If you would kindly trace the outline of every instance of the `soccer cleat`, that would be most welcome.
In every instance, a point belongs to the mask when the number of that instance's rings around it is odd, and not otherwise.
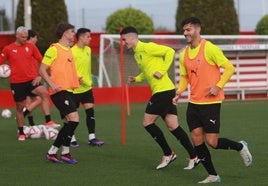
[[[51,121],[46,122],[45,125],[47,127],[55,128],[59,128],[60,126],[60,124],[58,124],[51,120]]]
[[[249,151],[247,142],[243,141],[240,141],[240,142],[243,146],[242,150],[240,150],[240,154],[246,167],[249,167],[252,163],[252,156],[250,152]]]
[[[217,183],[221,182],[221,179],[219,175],[209,175],[207,178],[202,181],[198,182],[199,183],[205,184],[208,183],[215,183],[219,182]]]
[[[66,154],[62,154],[61,156],[61,159],[65,162],[71,164],[76,164],[79,162],[77,160],[72,157],[70,153]]]
[[[99,140],[96,138],[93,139],[88,141],[88,145],[93,146],[101,146],[105,143],[104,142]]]
[[[25,141],[26,139],[26,135],[24,134],[19,134],[18,139],[18,141]]]
[[[70,143],[70,146],[74,148],[78,148],[79,146],[79,144],[75,141],[74,141]]]
[[[189,160],[188,166],[183,169],[185,170],[190,170],[196,167],[201,161],[197,156],[194,158]]]
[[[46,158],[47,160],[52,162],[55,163],[64,163],[62,161],[58,159],[56,154],[48,154],[47,152]]]
[[[171,154],[172,155],[164,156],[163,155],[162,160],[161,163],[155,168],[158,170],[164,168],[170,164],[170,163],[176,159],[176,155],[173,151]]]

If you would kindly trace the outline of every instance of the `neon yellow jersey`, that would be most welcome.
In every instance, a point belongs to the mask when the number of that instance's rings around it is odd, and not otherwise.
[[[57,48],[54,46],[50,46],[46,51],[43,58],[42,63],[48,66],[51,66],[52,62],[53,63],[57,56]]]
[[[82,77],[82,83],[79,88],[76,89],[72,92],[76,94],[85,92],[91,89],[92,89],[92,83],[91,64],[91,48],[87,46],[86,46],[83,48],[81,48],[76,45],[75,44],[72,48],[72,50],[74,58],[77,71],[78,77]]]
[[[140,82],[144,80],[147,80],[151,88],[153,94],[158,93],[156,92],[161,92],[174,89],[175,87],[168,75],[168,70],[174,59],[174,55],[175,51],[171,48],[166,46],[156,44],[151,42],[147,43],[142,42],[138,41],[136,48],[134,50],[135,53],[134,56],[136,60],[138,66],[141,72],[138,76],[135,77],[136,81],[136,82]],[[155,72],[159,72],[163,75],[162,78],[158,79],[153,76]]]

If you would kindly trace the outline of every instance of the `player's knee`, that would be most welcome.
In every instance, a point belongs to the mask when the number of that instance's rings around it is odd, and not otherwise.
[[[207,140],[207,144],[214,149],[217,149],[217,144],[218,146],[217,140]]]

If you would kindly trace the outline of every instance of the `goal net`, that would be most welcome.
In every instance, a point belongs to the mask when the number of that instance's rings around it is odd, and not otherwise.
[[[244,58],[262,58],[267,64],[268,40],[268,36],[246,35],[205,35],[201,37],[204,38],[219,46],[236,67],[240,67],[236,64]],[[114,35],[102,34],[100,37],[100,45],[99,66],[98,83],[99,87],[107,87],[121,86],[121,80],[122,74],[120,72],[120,35]],[[174,82],[175,86],[177,86],[180,79],[179,66],[179,54],[182,49],[186,46],[186,42],[183,35],[139,35],[139,40],[146,42],[154,42],[163,45],[169,46],[173,48],[176,52],[174,59],[174,65],[170,69],[169,73],[170,77]],[[127,82],[127,78],[130,74],[131,76],[139,74],[139,70],[133,56],[133,51],[128,51],[125,49],[123,53],[124,69],[123,68],[124,77],[124,81]],[[229,84],[235,84],[238,78],[237,73]],[[186,101],[190,92],[186,91],[183,96]],[[148,83],[144,82],[145,83],[134,84],[130,86],[146,85]],[[268,65],[262,67],[267,73]]]

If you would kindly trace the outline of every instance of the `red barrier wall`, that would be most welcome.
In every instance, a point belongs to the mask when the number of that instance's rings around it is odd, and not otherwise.
[[[121,87],[114,87],[112,88],[107,87],[103,88],[95,88],[93,89],[95,100],[95,104],[117,104],[121,103]],[[129,86],[129,99],[130,103],[140,103],[147,102],[151,96],[151,92],[150,87],[146,86]],[[10,90],[0,90],[0,108],[8,108],[15,107],[15,102],[14,102],[12,94]]]

